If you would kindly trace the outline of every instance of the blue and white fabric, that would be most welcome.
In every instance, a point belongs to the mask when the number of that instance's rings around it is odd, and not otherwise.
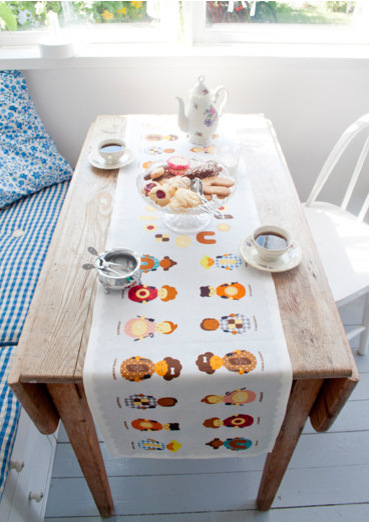
[[[52,186],[20,200],[5,208],[0,210],[0,345],[14,344],[18,342],[23,325],[50,241],[70,182],[64,182]]]
[[[16,348],[48,247],[70,182],[66,181],[46,188],[28,197],[22,199],[5,208],[0,210],[0,501],[2,495],[9,467],[9,462],[16,435],[20,410],[20,405],[8,386],[7,381],[12,355]]]
[[[67,161],[60,155],[54,142],[47,133],[28,92],[25,79],[21,71],[0,71],[0,208],[10,204],[20,198],[38,191],[47,186],[70,179],[73,171]]]
[[[20,411],[20,405],[7,383],[7,379],[12,356],[15,346],[4,346],[0,348],[0,403],[1,407],[0,412],[0,502],[1,500],[8,472],[10,459],[11,456],[17,429]]]

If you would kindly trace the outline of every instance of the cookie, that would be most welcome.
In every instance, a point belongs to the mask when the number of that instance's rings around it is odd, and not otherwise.
[[[209,186],[204,186],[203,189],[205,195],[217,196],[219,198],[224,198],[229,197],[231,193],[230,188],[222,186],[214,185],[207,185]]]
[[[191,182],[189,178],[185,176],[175,176],[167,181],[166,184],[177,189],[181,188],[185,188],[189,189],[191,184]]]
[[[213,176],[207,178],[203,180],[203,189],[205,196],[209,195],[213,196],[214,195],[220,198],[224,198],[228,197],[231,193],[230,188],[234,185],[234,181],[230,178],[223,177],[219,176]]]
[[[164,186],[158,185],[159,186],[155,187],[150,191],[148,195],[149,197],[152,201],[160,206],[167,206],[171,199],[171,195],[169,190],[167,190]]]
[[[185,173],[189,168],[190,166],[190,162],[188,158],[181,156],[171,156],[167,161],[168,168],[169,172],[175,175],[181,175]]]
[[[203,185],[215,185],[219,186],[230,187],[234,186],[235,183],[233,179],[220,176],[217,176],[213,177],[209,177],[205,179],[204,178]]]
[[[149,194],[154,188],[159,186],[159,184],[155,182],[151,181],[153,182],[149,182],[144,185],[142,191],[145,196],[148,196]]]
[[[150,171],[150,178],[153,180],[155,180],[162,177],[165,173],[165,169],[162,167],[158,167],[153,169]]]
[[[174,209],[181,208],[187,208],[196,207],[201,204],[201,199],[199,195],[188,189],[184,188],[178,188],[175,193],[170,203],[170,207]]]
[[[217,176],[223,169],[217,162],[213,161],[209,161],[204,164],[193,168],[186,172],[186,176],[192,179],[197,178],[203,179],[212,176]]]

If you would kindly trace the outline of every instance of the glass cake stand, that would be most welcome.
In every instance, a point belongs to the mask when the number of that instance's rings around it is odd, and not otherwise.
[[[213,199],[206,204],[207,209],[204,209],[203,206],[179,209],[174,210],[167,205],[163,206],[158,205],[143,193],[143,187],[149,181],[145,177],[149,171],[155,167],[163,166],[163,162],[156,162],[142,174],[137,177],[137,187],[141,196],[149,205],[162,213],[162,219],[165,226],[176,233],[183,235],[187,235],[196,233],[207,227],[213,218],[213,214],[218,208],[226,203],[231,196],[221,199],[213,196]],[[220,175],[223,177],[231,177],[227,168],[221,164],[223,170]],[[191,166],[197,166],[205,162],[200,162],[197,160],[191,161]],[[234,190],[235,185],[231,189],[231,195]]]

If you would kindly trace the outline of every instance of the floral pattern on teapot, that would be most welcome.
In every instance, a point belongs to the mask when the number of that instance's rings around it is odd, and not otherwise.
[[[182,98],[177,97],[179,104],[178,123],[181,130],[189,134],[189,138],[192,143],[202,145],[207,145],[216,129],[224,106],[229,95],[223,86],[218,87],[212,92],[207,88],[204,82],[205,80],[204,76],[200,76],[197,83],[190,96],[188,103],[186,108]]]

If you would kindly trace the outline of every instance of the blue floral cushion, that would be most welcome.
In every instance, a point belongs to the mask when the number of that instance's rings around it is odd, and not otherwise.
[[[70,179],[72,170],[68,163],[59,153],[54,142],[47,133],[41,120],[29,95],[25,79],[21,71],[0,71],[0,208],[6,206],[22,197],[36,192],[45,187]]]

